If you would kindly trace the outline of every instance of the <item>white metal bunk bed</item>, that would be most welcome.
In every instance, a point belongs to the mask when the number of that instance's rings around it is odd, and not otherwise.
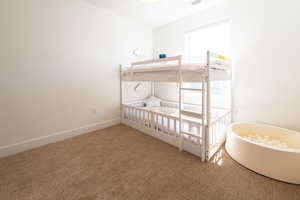
[[[204,64],[184,64],[182,61],[182,56],[171,57],[163,59],[152,60],[133,63],[127,68],[120,67],[121,81],[121,122],[179,148],[182,151],[183,150],[201,157],[203,161],[208,161],[219,149],[225,141],[226,131],[227,126],[231,123],[231,108],[215,108],[211,106],[211,81],[218,80],[227,80],[231,81],[231,61],[226,57],[207,51],[207,62]],[[167,102],[162,102],[162,107],[154,107],[152,108],[144,107],[143,101],[137,102],[123,102],[123,81],[147,81],[151,82],[153,88],[153,82],[175,82],[179,84],[179,93],[178,106],[166,106]],[[201,104],[201,108],[195,108],[191,105],[188,105],[183,102],[182,91],[198,92],[202,93]],[[201,83],[202,88],[193,88],[185,86],[184,82],[196,82]],[[152,88],[152,96],[154,92]]]

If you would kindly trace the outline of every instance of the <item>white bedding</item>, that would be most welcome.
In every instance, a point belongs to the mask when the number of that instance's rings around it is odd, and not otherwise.
[[[122,76],[124,81],[158,81],[175,82],[179,82],[178,73],[178,65],[169,63],[164,64],[148,65],[124,68],[122,71]],[[181,67],[182,74],[185,81],[194,82],[198,82],[202,81],[202,79],[206,74],[206,64],[192,64],[184,63]],[[211,64],[212,73],[210,77],[214,80],[230,80],[230,66],[225,63],[215,62]]]

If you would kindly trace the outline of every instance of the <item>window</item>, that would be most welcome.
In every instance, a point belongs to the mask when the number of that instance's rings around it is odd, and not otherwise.
[[[230,54],[230,24],[227,20],[226,22],[217,23],[200,28],[194,31],[189,32],[185,34],[185,60],[189,62],[206,62],[206,54],[208,50],[227,56],[231,55]]]
[[[230,24],[228,20],[221,22],[206,26],[203,27],[185,34],[185,50],[184,61],[191,63],[207,63],[206,57],[207,51],[209,50],[225,56],[230,56]],[[213,106],[220,107],[230,107],[230,97],[227,95],[230,95],[230,81],[213,81],[211,85],[212,98],[212,102]],[[186,100],[186,102],[192,103],[196,103],[196,99],[199,103],[199,95],[192,93],[184,93],[184,97]],[[186,87],[199,88],[199,84],[195,83],[189,83]]]

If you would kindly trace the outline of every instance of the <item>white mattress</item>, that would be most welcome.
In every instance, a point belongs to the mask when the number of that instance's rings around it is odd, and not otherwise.
[[[165,63],[163,64],[149,65],[134,67],[128,67],[123,69],[122,77],[124,81],[151,81],[172,82],[179,82],[178,71],[178,65],[174,65],[174,63]],[[183,76],[184,81],[189,82],[199,82],[207,75],[205,70],[206,64],[190,64],[186,63],[181,65],[181,69]],[[225,63],[216,62],[211,65],[211,80],[231,80],[230,70],[230,66]]]

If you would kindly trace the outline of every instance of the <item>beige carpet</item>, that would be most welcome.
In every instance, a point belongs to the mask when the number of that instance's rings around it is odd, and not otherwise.
[[[159,199],[164,200],[246,200],[300,200],[300,186],[283,183],[264,177],[246,169],[236,163],[222,150],[213,163],[201,163],[199,158],[187,153],[180,152],[175,148],[123,125],[119,125],[103,130],[88,134],[9,157],[0,159],[0,200],[132,200],[155,200]]]

